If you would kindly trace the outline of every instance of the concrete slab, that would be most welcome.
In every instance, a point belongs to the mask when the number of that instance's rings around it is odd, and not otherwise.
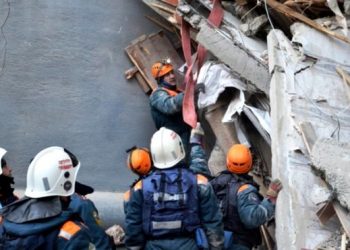
[[[311,156],[312,163],[315,168],[321,171],[322,175],[327,183],[329,183],[336,194],[339,201],[342,206],[350,210],[350,182],[349,184],[350,176],[350,154],[349,156],[350,148],[350,144],[344,142],[342,143],[334,139],[326,138],[328,139],[323,138],[316,141],[312,149]]]
[[[277,202],[276,217],[276,236],[278,247],[291,246],[287,249],[313,249],[332,235],[335,230],[339,230],[340,224],[321,226],[316,214],[320,205],[329,199],[331,195],[327,185],[313,170],[307,147],[303,141],[302,132],[299,125],[308,121],[315,130],[315,135],[320,138],[332,138],[340,143],[348,142],[350,138],[350,118],[348,110],[348,101],[341,78],[336,73],[335,66],[331,61],[324,58],[313,60],[300,52],[302,48],[296,49],[281,31],[273,29],[268,36],[269,58],[269,69],[272,74],[270,93],[272,129],[271,137],[272,143],[272,175],[282,180],[284,188]],[[309,43],[327,44],[327,40],[310,39]],[[323,157],[328,157],[324,150],[320,149],[319,154],[323,154]],[[339,170],[332,169],[331,176]],[[337,157],[344,157],[341,153]]]

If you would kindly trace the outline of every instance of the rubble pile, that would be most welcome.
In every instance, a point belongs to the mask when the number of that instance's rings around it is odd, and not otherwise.
[[[349,30],[350,0],[291,0],[283,1],[269,0],[259,1],[245,0],[227,1],[191,0],[142,0],[150,7],[163,18],[147,17],[165,31],[180,36],[186,64],[176,52],[180,43],[170,43],[163,32],[135,39],[126,50],[135,67],[128,71],[127,77],[136,76],[144,91],[149,94],[156,86],[149,72],[150,65],[160,58],[170,57],[180,70],[176,73],[183,77],[192,69],[195,86],[195,96],[198,118],[204,125],[208,139],[209,165],[212,174],[216,175],[225,168],[225,153],[234,142],[250,145],[255,157],[254,175],[262,186],[268,184],[271,176],[280,178],[285,188],[278,199],[275,225],[276,233],[270,226],[270,233],[275,236],[277,249],[339,249],[345,246],[350,234],[350,184],[349,168],[350,164],[350,41]],[[189,34],[192,42],[186,43],[185,37]],[[188,48],[192,48],[191,57],[188,56]],[[185,88],[193,83],[187,82]],[[156,36],[157,42],[152,41]]]

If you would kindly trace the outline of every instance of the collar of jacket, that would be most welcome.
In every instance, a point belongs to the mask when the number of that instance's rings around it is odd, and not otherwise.
[[[177,91],[177,86],[175,85],[170,84],[162,79],[158,82],[160,82],[160,86],[166,88],[170,90]]]

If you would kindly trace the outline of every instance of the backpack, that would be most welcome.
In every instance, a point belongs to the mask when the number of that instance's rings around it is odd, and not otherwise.
[[[196,175],[188,169],[182,168],[171,168],[173,169],[156,170],[143,180],[143,228],[144,232],[148,237],[155,238],[174,236],[194,236],[195,229],[199,227],[200,223],[199,214],[199,205]]]
[[[250,247],[261,244],[261,238],[259,228],[253,229],[247,229],[243,223],[241,222],[237,207],[237,194],[240,187],[245,184],[249,184],[254,186],[258,188],[257,184],[249,176],[245,176],[246,178],[233,174],[228,171],[224,171],[217,177],[211,180],[210,182],[212,186],[219,203],[219,206],[223,214],[224,229],[227,231],[233,232],[233,242],[235,243],[247,245]]]

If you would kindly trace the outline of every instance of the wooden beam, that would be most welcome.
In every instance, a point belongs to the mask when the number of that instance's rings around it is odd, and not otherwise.
[[[275,243],[272,238],[267,229],[265,225],[261,225],[263,226],[260,226],[261,232],[263,237],[262,237],[265,243],[267,250],[273,250],[275,245]]]
[[[315,143],[317,139],[317,137],[314,129],[311,123],[309,122],[302,122],[299,124],[304,142],[308,151],[309,155],[311,155],[312,148]]]
[[[350,217],[348,212],[346,212],[344,208],[340,206],[338,202],[333,202],[333,206],[336,213],[344,230],[348,237],[350,237]]]
[[[137,72],[139,71],[137,67],[133,67],[129,69],[124,72],[125,78],[128,80],[134,77]]]
[[[178,3],[178,0],[160,0],[163,2],[175,7],[177,7]]]
[[[326,7],[326,5],[327,1],[325,0],[288,0],[282,4],[286,5],[290,7],[293,7],[298,5],[309,6],[313,6]]]
[[[349,90],[350,84],[350,77],[348,73],[340,67],[338,65],[336,68],[336,72],[342,77],[344,85],[345,90],[350,101],[350,88]]]
[[[172,33],[175,31],[173,30],[172,26],[167,25],[165,24],[161,21],[156,18],[152,17],[153,16],[146,15],[145,17],[159,26]]]
[[[330,218],[334,215],[335,215],[335,211],[333,207],[333,203],[330,201],[329,201],[317,211],[316,214],[321,223],[321,224],[325,225]]]
[[[146,81],[143,77],[141,73],[138,71],[135,75],[136,78],[139,84],[139,85],[144,92],[144,93],[148,95],[150,94],[152,90]]]
[[[336,69],[337,73],[346,81],[349,86],[350,86],[350,76],[346,71],[341,68],[342,67],[337,66]]]
[[[176,11],[175,8],[171,8],[163,4],[153,3],[151,3],[151,6],[155,7],[161,10],[171,14],[174,15],[175,15]]]
[[[268,5],[272,8],[279,12],[284,14],[285,15],[296,19],[323,33],[324,33],[338,39],[347,43],[350,44],[350,40],[346,37],[342,35],[332,31],[322,26],[316,22],[301,14],[287,6],[274,0],[266,0]]]

